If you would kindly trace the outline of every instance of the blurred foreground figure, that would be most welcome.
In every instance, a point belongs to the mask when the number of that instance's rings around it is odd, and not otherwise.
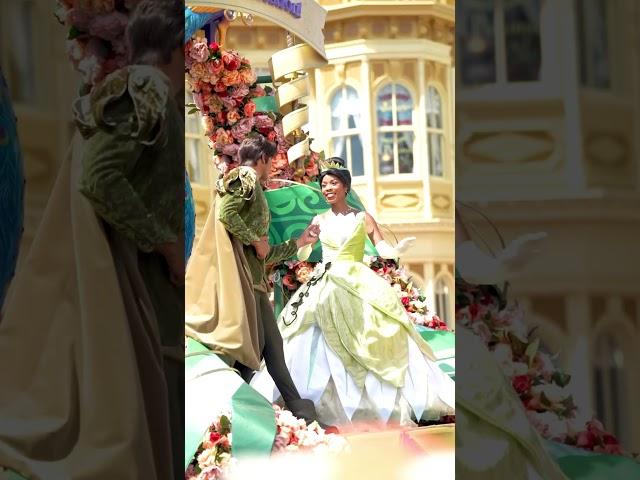
[[[23,207],[24,185],[22,156],[17,131],[16,120],[10,98],[10,93],[0,67],[0,309],[1,309],[7,289],[14,273],[18,256],[23,227]]]
[[[90,479],[175,479],[182,475],[182,467],[173,460],[183,454],[183,354],[182,338],[184,262],[184,206],[184,122],[172,93],[182,87],[184,62],[182,52],[183,4],[177,0],[143,0],[122,27],[118,39],[126,36],[131,62],[90,83],[74,104],[74,118],[78,131],[59,173],[28,256],[16,275],[0,326],[0,365],[0,390],[0,465],[29,478],[53,480]]]

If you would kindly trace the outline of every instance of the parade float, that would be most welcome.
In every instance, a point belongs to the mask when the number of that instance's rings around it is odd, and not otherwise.
[[[185,14],[185,71],[187,86],[193,95],[193,102],[187,105],[187,115],[198,116],[209,143],[211,158],[220,174],[235,166],[235,157],[243,138],[257,134],[264,135],[278,147],[266,193],[272,219],[269,235],[271,244],[276,244],[300,234],[316,214],[328,208],[315,181],[324,154],[313,150],[313,132],[308,132],[310,87],[309,72],[326,64],[323,30],[326,11],[314,1],[216,1],[188,2]],[[277,457],[284,453],[298,452],[315,454],[348,452],[352,458],[376,445],[388,451],[397,448],[399,456],[453,455],[453,424],[426,426],[410,429],[373,429],[345,434],[328,434],[315,424],[309,425],[265,400],[219,358],[193,339],[187,338],[185,380],[185,479],[222,478],[248,457]],[[441,368],[451,376],[455,376],[453,333],[427,307],[424,295],[413,285],[407,272],[396,262],[380,259],[370,241],[365,248],[371,268],[392,284],[416,327],[438,356]],[[274,53],[269,60],[270,75],[257,76],[250,58],[226,48],[226,32],[237,22],[251,23],[256,16],[282,27],[288,48]],[[274,308],[277,315],[293,292],[306,281],[321,256],[318,244],[307,262],[289,261],[273,266]],[[349,193],[349,204],[365,210],[356,194]]]

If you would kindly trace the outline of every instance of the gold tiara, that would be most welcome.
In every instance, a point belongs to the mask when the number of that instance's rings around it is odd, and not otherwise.
[[[320,163],[320,170],[323,171],[334,169],[339,170],[348,170],[346,167],[335,161],[327,160],[320,160],[319,165]]]

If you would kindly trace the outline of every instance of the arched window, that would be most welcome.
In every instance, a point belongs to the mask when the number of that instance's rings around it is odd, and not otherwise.
[[[594,382],[597,417],[602,420],[606,428],[610,429],[623,442],[629,439],[626,418],[627,407],[625,397],[627,390],[624,368],[625,360],[624,350],[616,337],[610,334],[603,334],[597,341],[595,347]]]
[[[444,130],[442,100],[440,93],[435,87],[429,86],[427,89],[426,114],[427,118],[427,140],[430,166],[429,171],[431,176],[440,177],[444,177],[444,157],[445,153]]]
[[[452,327],[452,319],[450,309],[450,290],[448,284],[444,278],[441,277],[436,280],[434,287],[435,305],[435,312],[448,326]]]
[[[330,100],[331,116],[330,149],[331,155],[344,159],[353,176],[364,176],[364,166],[363,149],[361,135],[361,108],[358,94],[355,88],[344,85],[335,92]]]
[[[391,83],[381,88],[377,96],[376,108],[377,122],[377,146],[379,171],[381,175],[393,174],[414,173],[414,141],[415,137],[413,123],[414,100],[408,89],[399,84]]]
[[[480,0],[473,2],[462,2],[457,7],[456,42],[461,55],[461,81],[466,85],[530,81],[539,81],[542,55],[541,54],[540,27],[541,0]]]

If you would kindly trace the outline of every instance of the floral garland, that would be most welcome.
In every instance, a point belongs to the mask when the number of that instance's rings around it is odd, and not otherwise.
[[[429,311],[425,296],[418,288],[414,286],[406,269],[393,260],[384,259],[380,257],[365,257],[364,262],[376,273],[387,281],[396,292],[408,315],[414,324],[436,330],[450,331],[447,325],[437,315]],[[317,264],[304,261],[288,261],[275,267],[271,275],[271,281],[275,283],[277,276],[281,277],[285,295],[285,302],[289,300],[292,294],[296,291],[311,278]]]
[[[130,14],[141,0],[58,0],[54,14],[58,18],[59,22],[69,29],[68,37],[66,45],[67,54],[75,68],[81,75],[87,91],[111,73],[127,65],[127,48],[125,40],[125,31]]]
[[[277,145],[277,153],[272,163],[271,179],[282,179],[302,183],[308,183],[314,180],[318,173],[316,153],[307,159],[305,167],[295,169],[288,163],[287,150],[291,147],[284,135],[280,115],[273,112],[264,113],[258,111],[255,98],[274,95],[274,90],[269,87],[263,87],[257,83],[257,77],[249,60],[235,52],[225,50],[215,42],[208,43],[207,38],[196,36],[185,44],[185,74],[193,95],[194,103],[189,105],[189,114],[200,113],[202,125],[206,135],[209,139],[209,146],[214,152],[214,160],[218,169],[223,173],[237,166],[237,155],[241,142],[249,136],[260,134]],[[287,184],[280,182],[269,182],[267,188],[279,188]]]
[[[346,440],[342,437],[333,433],[327,434],[315,421],[308,426],[305,421],[297,418],[289,411],[282,409],[278,405],[273,405],[275,411],[276,433],[272,453],[277,454],[289,454],[301,451],[320,453],[337,453],[345,451],[348,447]],[[232,454],[231,414],[226,413],[220,415],[207,431],[194,459],[185,472],[185,480],[223,480],[233,471],[236,461]]]
[[[540,349],[540,340],[525,326],[523,310],[516,305],[505,306],[499,291],[493,287],[471,285],[460,280],[456,286],[456,322],[469,328],[481,338],[489,349],[503,372],[511,381],[512,386],[525,406],[527,415],[538,432],[545,438],[592,451],[613,454],[626,455],[615,436],[605,430],[601,422],[594,418],[581,427],[576,420],[577,408],[571,395],[566,388],[571,377],[554,366],[551,356]]]

